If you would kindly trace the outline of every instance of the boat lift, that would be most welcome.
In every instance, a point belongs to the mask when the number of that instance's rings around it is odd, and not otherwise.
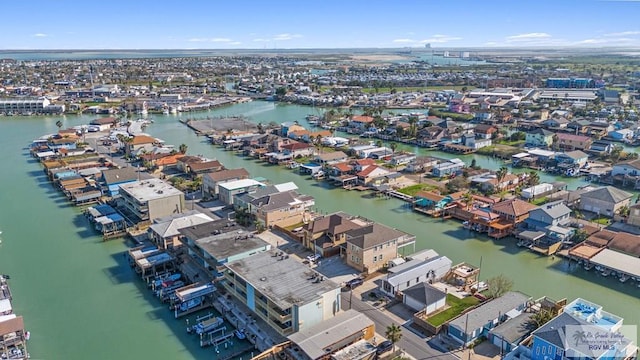
[[[225,334],[226,326],[223,326],[212,331],[208,333],[202,334],[200,340],[200,346],[203,347],[214,345],[217,353],[219,353],[218,345],[224,344],[225,348],[230,345],[234,345],[233,344],[230,339],[231,339],[235,336],[233,332]]]

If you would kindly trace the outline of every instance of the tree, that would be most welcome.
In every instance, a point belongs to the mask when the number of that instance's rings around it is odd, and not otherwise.
[[[554,312],[547,310],[543,309],[538,312],[532,315],[526,325],[526,326],[531,332],[539,328],[554,318]]]
[[[623,217],[625,217],[629,216],[630,212],[630,209],[628,205],[624,205],[618,209],[618,214]]]
[[[502,183],[508,173],[508,168],[504,166],[503,166],[496,172],[497,186],[497,187],[499,191],[502,187]]]
[[[397,150],[398,144],[395,142],[391,142],[390,145],[391,151],[392,149],[392,154],[395,153],[396,148]]]
[[[382,140],[377,140],[375,144],[377,148],[378,147],[382,147],[383,145],[383,144]]]
[[[514,284],[513,281],[502,274],[494,277],[487,280],[488,288],[487,295],[491,298],[495,298],[499,297],[503,295],[512,289]]]
[[[182,154],[186,154],[188,147],[187,145],[183,143],[179,147],[179,152]]]
[[[452,179],[447,182],[446,187],[449,193],[451,193],[459,191],[468,189],[469,185],[469,182],[465,177],[461,176],[460,177],[456,177]]]
[[[58,128],[59,130],[63,125],[63,124],[59,119],[57,122],[56,120],[56,125]]]
[[[540,179],[539,174],[535,171],[531,171],[528,173],[527,184],[530,186],[534,186],[539,184],[540,183]]]
[[[578,229],[574,234],[572,238],[572,241],[575,243],[579,243],[585,241],[589,235],[584,229]]]
[[[393,352],[395,352],[395,345],[402,337],[402,329],[401,327],[397,325],[392,323],[391,325],[386,328],[385,335],[388,340],[393,344]]]
[[[287,91],[286,87],[280,87],[276,89],[276,94],[278,97],[282,97],[282,96],[286,95]]]
[[[462,197],[462,199],[466,206],[466,209],[469,210],[471,205],[473,202],[473,195],[470,193],[472,192],[466,192]]]

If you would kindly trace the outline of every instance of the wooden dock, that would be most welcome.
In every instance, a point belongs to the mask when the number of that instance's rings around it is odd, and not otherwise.
[[[414,197],[397,191],[395,190],[387,190],[383,192],[383,193],[388,196],[400,199],[401,200],[412,203],[414,202]]]

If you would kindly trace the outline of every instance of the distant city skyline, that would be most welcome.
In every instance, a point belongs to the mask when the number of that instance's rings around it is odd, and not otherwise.
[[[640,24],[636,21],[640,10],[640,0],[565,0],[515,1],[498,0],[482,1],[471,0],[443,1],[315,0],[251,1],[241,0],[228,2],[208,1],[188,1],[177,3],[143,0],[74,3],[63,1],[34,0],[3,3],[3,16],[0,25],[0,50],[99,49],[292,49],[315,48],[384,48],[423,47],[430,43],[432,48],[553,47],[640,47]]]

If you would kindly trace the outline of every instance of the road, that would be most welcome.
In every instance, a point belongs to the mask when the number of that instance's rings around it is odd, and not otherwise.
[[[445,360],[459,360],[459,358],[448,353],[443,353],[431,347],[427,343],[427,339],[419,336],[405,327],[403,327],[402,336],[396,346],[404,350],[409,355],[418,360],[432,359]],[[349,302],[351,297],[353,301],[352,308],[364,314],[371,319],[374,323],[378,333],[384,334],[386,328],[393,324],[394,320],[389,317],[382,311],[359,299],[359,295],[354,294],[350,297],[350,292],[342,292],[342,304],[343,310],[349,309]]]

